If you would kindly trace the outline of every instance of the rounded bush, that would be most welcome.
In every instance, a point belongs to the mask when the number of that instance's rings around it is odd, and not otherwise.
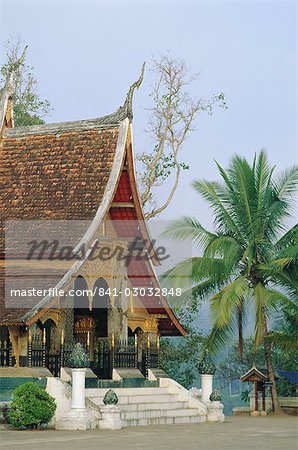
[[[82,344],[80,343],[76,343],[72,349],[72,350],[67,362],[68,366],[72,368],[87,368],[91,365],[90,364],[89,358]]]
[[[205,352],[198,366],[198,370],[200,374],[209,374],[214,375],[215,371],[216,371],[216,367],[207,349]]]
[[[210,395],[209,399],[211,402],[214,401],[221,401],[222,399],[220,391],[215,389]]]
[[[34,382],[26,382],[18,387],[13,391],[11,407],[9,413],[9,421],[14,427],[21,428],[29,428],[34,429],[40,427],[41,424],[46,424],[53,418],[56,408],[56,404],[54,398],[51,396]]]

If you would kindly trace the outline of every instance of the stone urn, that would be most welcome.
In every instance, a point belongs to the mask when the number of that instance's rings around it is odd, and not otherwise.
[[[224,414],[223,412],[224,406],[221,402],[221,395],[220,391],[216,390],[214,390],[211,394],[209,398],[209,403],[207,403],[208,412],[207,415],[207,421],[214,422],[224,422]]]
[[[209,402],[209,398],[212,393],[213,387],[213,377],[216,370],[216,367],[209,354],[208,350],[206,350],[198,366],[198,368],[201,378],[201,402],[205,403]]]
[[[119,407],[117,406],[118,402],[118,398],[116,393],[112,389],[108,390],[103,399],[104,406],[101,406],[100,410],[101,412],[101,419],[99,422],[99,428],[104,430],[111,429],[113,430],[122,428],[121,411]]]
[[[212,422],[224,422],[224,412],[223,414],[224,405],[219,401],[211,401],[213,402],[209,402],[207,406],[208,407],[207,420],[207,421]]]

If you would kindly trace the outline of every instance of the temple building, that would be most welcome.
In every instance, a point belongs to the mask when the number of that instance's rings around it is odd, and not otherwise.
[[[1,215],[0,332],[0,366],[29,367],[47,367],[54,376],[59,376],[61,368],[67,364],[67,357],[74,343],[81,342],[88,353],[92,370],[100,378],[111,378],[114,368],[135,368],[146,377],[149,368],[159,366],[159,336],[182,336],[186,334],[161,291],[154,267],[160,264],[158,254],[152,243],[144,218],[138,193],[134,162],[132,123],[132,100],[134,89],[139,87],[143,75],[131,86],[124,104],[113,113],[96,119],[18,127],[14,127],[12,77],[12,72],[0,94]],[[53,248],[57,232],[60,237],[58,248]],[[43,291],[45,295],[32,295],[33,289]],[[28,253],[28,236],[31,236],[30,259]],[[53,256],[54,249],[60,254]],[[49,243],[44,244],[45,235]]]

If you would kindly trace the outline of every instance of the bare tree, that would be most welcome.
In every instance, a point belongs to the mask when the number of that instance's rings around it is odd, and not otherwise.
[[[20,59],[20,55],[25,47],[20,38],[18,37],[13,39],[9,39],[4,45],[6,52],[6,61],[1,67],[1,85],[4,85],[8,76],[12,69],[14,69],[13,85],[14,97],[14,118],[15,126],[30,125],[43,124],[44,122],[43,118],[49,113],[51,109],[50,102],[47,100],[42,100],[38,92],[37,85],[37,81],[33,74],[34,69],[26,63],[25,54],[21,64],[18,63]]]
[[[198,73],[192,73],[185,63],[173,58],[168,54],[152,61],[152,69],[157,75],[157,79],[152,89],[151,96],[155,105],[151,108],[151,117],[146,131],[150,133],[153,144],[153,151],[140,153],[137,157],[140,164],[139,181],[141,192],[141,201],[145,211],[145,218],[149,219],[156,216],[166,209],[172,200],[180,180],[181,172],[188,169],[188,165],[180,161],[179,154],[189,133],[195,130],[195,122],[199,113],[204,112],[212,114],[215,107],[227,108],[223,92],[214,96],[207,102],[201,99],[197,100],[192,99],[187,89],[198,77]],[[168,178],[173,179],[165,200],[161,205],[156,202],[155,188],[163,185]]]

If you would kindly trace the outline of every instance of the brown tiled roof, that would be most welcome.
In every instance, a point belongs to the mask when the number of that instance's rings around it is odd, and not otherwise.
[[[110,128],[75,131],[69,131],[40,135],[24,135],[19,137],[10,130],[3,137],[0,141],[0,173],[2,184],[1,195],[1,218],[6,219],[73,219],[92,219],[102,199],[103,194],[110,172],[114,158],[118,134],[118,127]]]
[[[17,219],[93,220],[103,198],[114,160],[118,137],[120,123],[107,123],[111,115],[100,119],[45,125],[5,129],[0,139],[1,215],[0,246],[0,255],[4,257],[5,247],[5,221]],[[9,310],[4,308],[4,273],[1,267],[0,274],[0,322],[18,320],[26,311],[22,309]]]

